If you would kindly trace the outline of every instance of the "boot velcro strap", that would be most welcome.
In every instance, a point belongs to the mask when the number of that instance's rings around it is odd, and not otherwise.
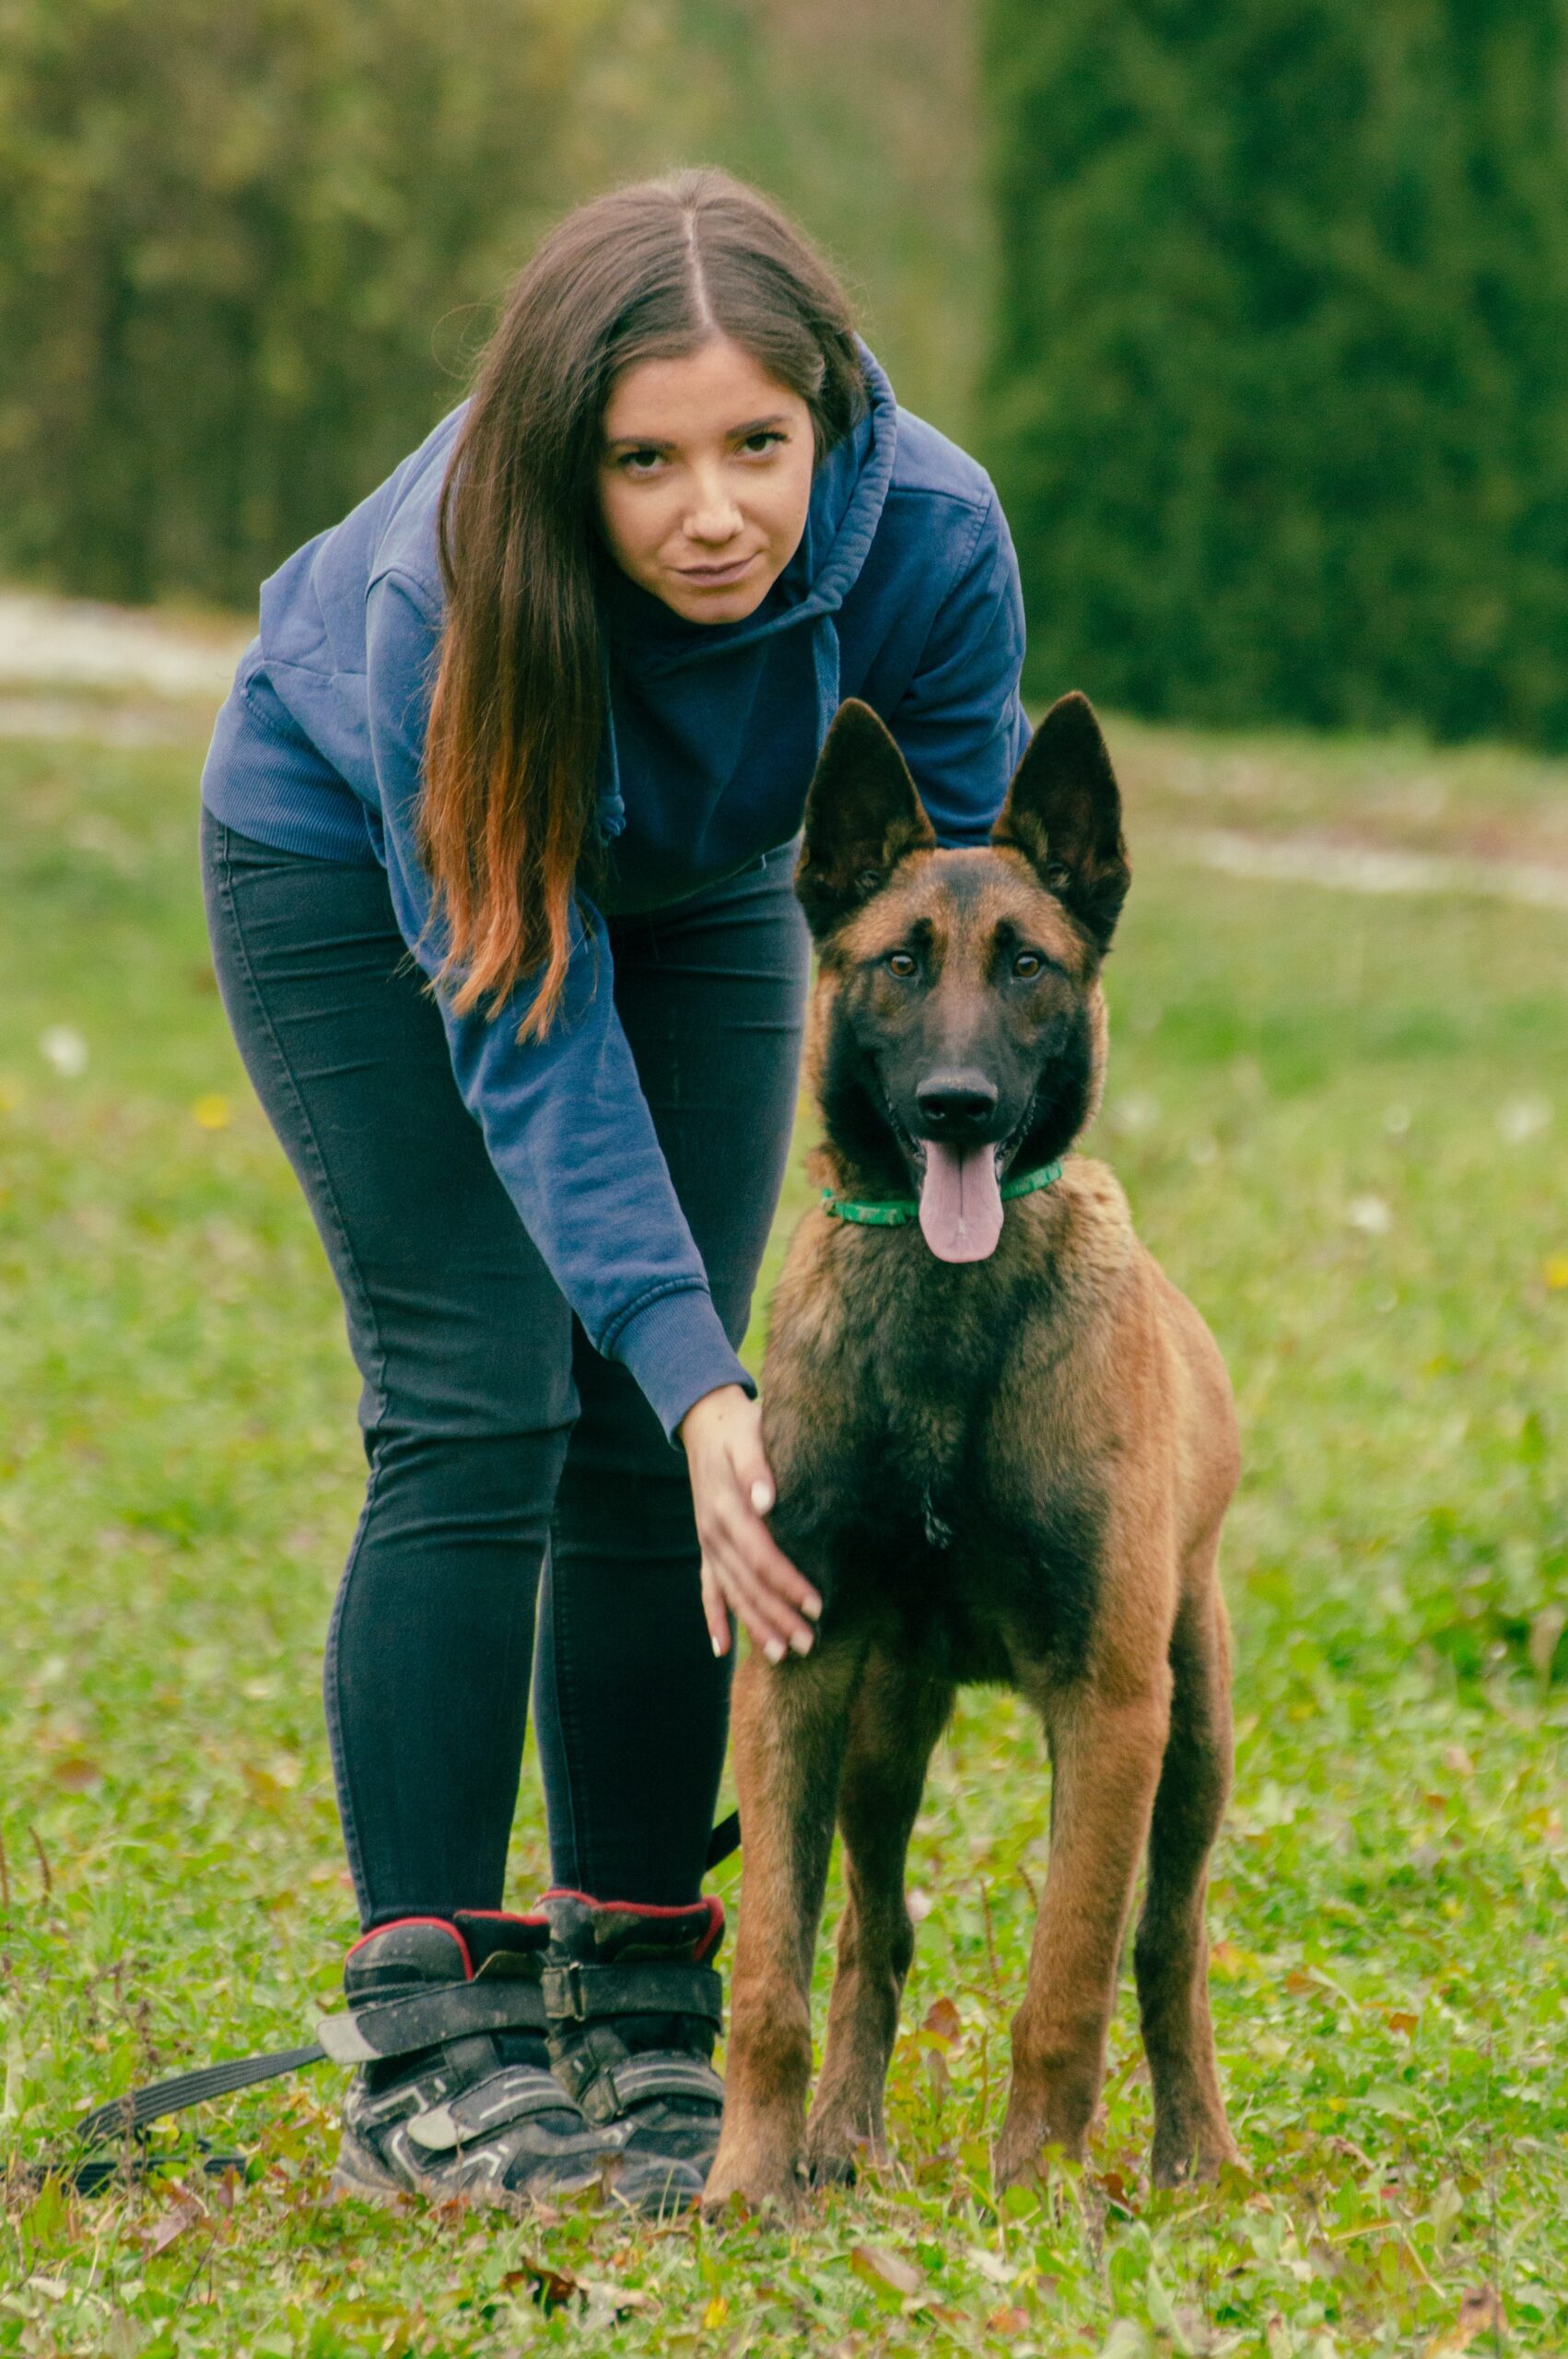
[[[552,2022],[587,2022],[616,2016],[677,2014],[699,2017],[718,2025],[721,2019],[721,1979],[716,1972],[696,1966],[640,1962],[622,1966],[570,1964],[545,1966],[542,1978],[544,2004]]]
[[[581,2110],[590,2119],[603,2124],[625,2114],[636,2106],[671,2097],[721,2107],[725,2089],[720,2076],[704,2059],[673,2049],[636,2052],[614,2063],[606,2063],[577,2095]]]
[[[446,1986],[322,2019],[317,2035],[328,2057],[340,2063],[355,2063],[413,2053],[457,2037],[513,2029],[541,2031],[545,2027],[544,2000],[537,1981],[504,1977]]]
[[[482,2141],[498,2130],[536,2115],[570,2112],[570,2100],[550,2072],[541,2067],[515,2066],[492,2073],[459,2095],[408,2120],[407,2134],[417,2146],[430,2152],[444,2152]]]

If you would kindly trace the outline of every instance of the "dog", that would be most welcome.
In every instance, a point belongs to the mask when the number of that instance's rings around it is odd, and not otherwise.
[[[712,2217],[732,2201],[793,2212],[807,2185],[837,2182],[884,2154],[883,2088],[913,1945],[903,1872],[929,1759],[962,1682],[1009,1684],[1038,1711],[1052,1758],[1050,1860],[1012,2044],[1011,2090],[993,2159],[997,2188],[1044,2177],[1048,2147],[1081,2159],[1098,2099],[1123,1936],[1141,1854],[1149,1873],[1134,1948],[1141,2030],[1153,2085],[1153,2181],[1212,2175],[1233,2158],[1207,2002],[1206,1866],[1228,1796],[1232,1755],[1228,1625],[1216,1570],[1221,1525],[1239,1469],[1228,1374],[1209,1330],[1135,1237],[1122,1190],[1101,1163],[1065,1156],[1098,1109],[1107,1047],[1101,971],[1130,880],[1117,780],[1093,708],[1071,694],[1047,713],[1018,768],[988,846],[941,850],[894,737],[867,706],[850,701],[835,717],[809,792],[796,886],[818,949],[806,1061],[825,1137],[816,1161],[825,1201],[800,1222],[778,1286],[764,1369],[764,1439],[777,1483],[773,1534],[824,1599],[815,1647],[774,1665],[753,1650],[737,1672],[732,1720],[744,1863],[722,2135],[704,2201]],[[845,1898],[822,2074],[807,2123],[812,1965],[835,1821],[842,1835]]]

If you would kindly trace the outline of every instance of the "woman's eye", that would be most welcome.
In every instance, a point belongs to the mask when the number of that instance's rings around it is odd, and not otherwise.
[[[760,429],[756,434],[746,437],[741,447],[744,452],[754,454],[760,454],[775,445],[782,443],[787,439],[779,429]]]
[[[912,955],[905,952],[894,952],[889,955],[886,960],[888,970],[894,975],[901,979],[908,979],[918,972],[918,962]]]
[[[1012,972],[1016,978],[1026,980],[1033,979],[1042,971],[1044,962],[1038,954],[1024,952],[1018,955],[1013,961]]]
[[[661,463],[662,454],[654,450],[638,450],[623,453],[620,463],[623,472],[634,475],[648,475],[652,473]]]

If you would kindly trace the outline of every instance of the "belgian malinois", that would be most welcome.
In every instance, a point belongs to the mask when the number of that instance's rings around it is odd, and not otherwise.
[[[893,736],[863,704],[840,709],[810,791],[797,887],[819,949],[807,1062],[824,1127],[825,1203],[799,1225],[777,1291],[764,1376],[765,1440],[778,1484],[775,1536],[825,1599],[815,1649],[773,1666],[753,1651],[737,1674],[733,1735],[745,1858],[721,2142],[704,2200],[792,2207],[806,2182],[840,2179],[883,2147],[883,2087],[913,1944],[903,1870],[929,1759],[961,1682],[1011,1684],[1041,1715],[1053,1766],[1050,1856],[1023,2002],[1013,2022],[1012,2086],[994,2160],[999,2188],[1037,2174],[1048,2145],[1081,2157],[1102,2083],[1121,1941],[1144,1844],[1149,1877],[1134,1949],[1141,2027],[1153,2081],[1154,2180],[1211,2173],[1235,2154],[1218,2081],[1207,1996],[1206,1866],[1228,1793],[1231,1751],[1227,1619],[1215,1571],[1221,1524],[1238,1473],[1237,1431],[1224,1364],[1202,1320],[1135,1238],[1122,1191],[1103,1164],[1065,1156],[1098,1107],[1107,1040],[1100,973],[1129,882],[1117,787],[1092,707],[1071,695],[1051,709],[1024,756],[987,847],[941,851]],[[846,1893],[823,2070],[808,2125],[811,1970],[835,1818],[842,1833]]]

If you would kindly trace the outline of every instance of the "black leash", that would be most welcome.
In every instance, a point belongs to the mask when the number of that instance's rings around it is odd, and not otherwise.
[[[74,2136],[77,2151],[100,2145],[114,2135],[138,2138],[152,2123],[207,2101],[322,2061],[326,2052],[318,2043],[206,2066],[149,2085],[91,2109],[75,2125]],[[89,2195],[110,2183],[127,2163],[132,2176],[142,2176],[150,2165],[145,2154],[135,2158],[90,2156],[70,2167],[67,2176],[76,2191]],[[244,2156],[216,2151],[201,2140],[204,2170],[212,2175],[244,2166]]]
[[[740,1848],[742,1839],[739,1810],[731,1813],[712,1829],[706,1855],[705,1867],[711,1869],[729,1858]]]
[[[171,2077],[93,2107],[77,2121],[73,2133],[76,2154],[101,2145],[113,2137],[139,2139],[152,2124],[205,2102],[306,2068],[324,2060],[328,2051],[319,2044],[312,2044],[209,2065]],[[147,2155],[89,2156],[66,2167],[65,2176],[77,2193],[92,2194],[109,2184],[123,2170],[141,2177],[152,2165]],[[742,1842],[739,1812],[731,1812],[713,1828],[705,1858],[709,1869],[733,1855]],[[204,2172],[218,2176],[229,2168],[243,2169],[244,2156],[215,2151],[205,2140],[199,2140]]]

